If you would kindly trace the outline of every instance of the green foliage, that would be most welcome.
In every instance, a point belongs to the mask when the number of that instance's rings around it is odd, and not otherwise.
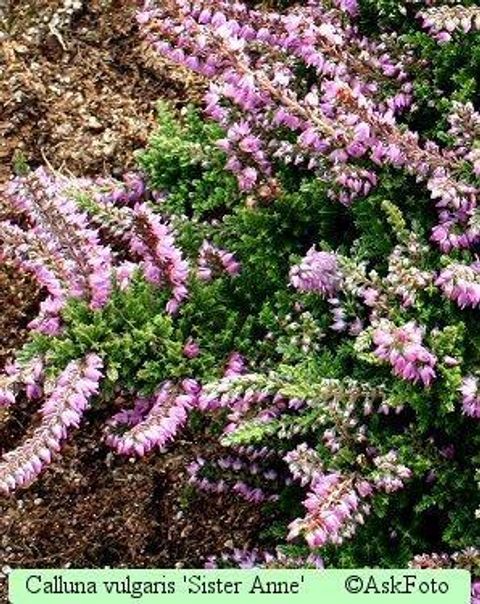
[[[188,107],[179,115],[174,113],[165,102],[159,102],[157,110],[158,114],[158,128],[150,140],[149,148],[138,155],[139,164],[148,175],[153,188],[167,195],[162,208],[171,214],[186,215],[194,219],[215,218],[237,202],[238,195],[235,177],[224,170],[225,156],[216,146],[215,141],[222,137],[222,131],[215,123],[203,121],[200,115],[193,107]]]
[[[44,354],[51,371],[59,371],[70,361],[93,351],[106,360],[106,379],[104,383],[105,393],[110,393],[119,381],[127,390],[151,393],[167,376],[180,377],[188,374],[182,351],[182,335],[171,318],[163,310],[168,297],[138,278],[128,290],[115,291],[110,301],[101,311],[92,312],[84,302],[71,300],[62,315],[67,327],[59,336],[52,338],[39,334],[23,348],[21,359]]]
[[[440,45],[427,34],[412,28],[404,37],[405,44],[412,48],[415,59],[411,63],[410,74],[413,84],[417,109],[408,120],[410,127],[441,143],[449,141],[445,132],[447,125],[446,117],[451,110],[453,101],[472,102],[477,106],[480,100],[480,91],[478,85],[478,74],[480,70],[480,36],[474,32],[454,38],[452,42]]]

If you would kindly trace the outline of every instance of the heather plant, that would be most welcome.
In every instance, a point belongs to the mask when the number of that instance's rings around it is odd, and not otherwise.
[[[32,399],[44,398],[39,427],[19,448],[5,454],[0,467],[0,486],[7,492],[29,483],[51,459],[91,404],[112,409],[105,427],[105,443],[119,454],[137,458],[166,447],[194,415],[225,447],[188,463],[189,484],[210,496],[226,492],[269,510],[272,521],[253,552],[240,548],[208,564],[286,566],[295,564],[341,566],[461,566],[478,575],[480,434],[479,339],[480,268],[477,256],[479,164],[478,62],[480,57],[475,8],[470,2],[452,14],[435,3],[392,3],[387,0],[312,2],[283,11],[252,9],[238,2],[173,0],[146,3],[137,20],[153,50],[205,76],[210,82],[203,112],[190,106],[178,113],[161,102],[158,127],[147,149],[138,155],[140,173],[126,174],[123,180],[66,178],[40,170],[13,180],[6,197],[22,218],[1,224],[3,258],[35,276],[46,294],[29,340],[0,379],[0,406],[11,407],[20,388]],[[117,409],[119,397],[130,405]]]
[[[478,161],[476,151],[478,37],[475,33],[477,8],[426,9],[414,3],[399,12],[385,3],[310,3],[286,13],[262,13],[239,4],[173,2],[157,5],[152,1],[138,18],[147,40],[161,54],[207,77],[211,83],[206,98],[206,115],[221,125],[226,133],[217,143],[249,206],[274,216],[282,205],[315,185],[318,197],[336,200],[349,209],[323,213],[324,222],[332,220],[341,235],[336,241],[325,224],[301,232],[304,259],[289,268],[290,284],[302,294],[288,311],[277,289],[276,306],[261,309],[261,319],[271,320],[272,351],[260,363],[261,372],[245,375],[245,393],[241,388],[243,377],[204,387],[213,397],[205,406],[232,409],[225,442],[233,446],[276,442],[280,459],[295,442],[308,447],[326,441],[326,458],[318,458],[309,477],[310,493],[305,502],[308,514],[291,525],[290,538],[303,534],[311,546],[343,543],[331,562],[364,561],[371,547],[386,561],[393,542],[397,561],[407,562],[416,547],[424,548],[430,539],[454,547],[466,547],[478,541],[478,526],[461,527],[460,516],[474,518],[478,500],[474,466],[464,471],[478,455],[477,394],[474,316],[464,312],[477,306],[476,221],[478,190]],[[368,453],[350,452],[344,456],[350,469],[334,462],[337,450],[344,451],[338,428],[326,425],[320,435],[317,417],[302,418],[305,401],[325,379],[342,379],[353,376],[363,388],[384,386],[387,400],[379,406],[400,432],[385,439],[387,429],[383,423],[370,445],[367,426],[347,414],[346,420],[361,431],[359,441]],[[403,14],[401,26],[376,41],[361,36],[373,25],[369,19],[379,9],[385,19]],[[448,490],[444,479],[468,489],[472,504],[449,518],[440,513],[456,503],[443,500]],[[365,529],[357,530],[357,524],[376,525],[371,516],[405,519],[382,538]],[[275,355],[287,383],[295,393],[291,407],[279,381],[269,377]],[[195,465],[192,481],[208,490],[228,488],[228,484],[200,478],[207,465]],[[463,480],[444,466],[455,467],[459,435],[467,433],[468,446],[460,455]],[[241,488],[246,498],[264,498],[253,482],[251,489]],[[344,507],[339,511],[321,508],[324,497]],[[218,234],[226,241],[230,217],[227,213]],[[371,492],[359,494],[355,481],[364,480]],[[359,70],[359,57],[367,48],[369,61]],[[462,32],[471,37],[471,46],[455,38]],[[382,489],[403,492],[392,498],[380,494]],[[367,464],[352,474],[352,459]],[[396,445],[387,450],[376,450],[386,440]],[[233,240],[226,247],[235,251],[243,245]],[[299,379],[298,368],[308,368],[307,378]],[[432,63],[433,75],[425,75],[425,65]],[[412,518],[406,510],[416,510],[412,539]],[[348,544],[342,541],[355,532],[357,537]],[[240,242],[241,221],[234,221]],[[432,519],[440,534],[432,535]],[[282,324],[290,336],[278,332]],[[451,77],[454,65],[462,67]],[[311,205],[305,212],[317,215]],[[399,55],[399,42],[406,44]]]

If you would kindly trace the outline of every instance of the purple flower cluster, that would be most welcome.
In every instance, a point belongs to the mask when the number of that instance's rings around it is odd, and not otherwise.
[[[463,413],[468,416],[475,418],[480,419],[480,402],[479,381],[477,377],[470,375],[463,379],[460,389],[462,396],[462,401]]]
[[[203,241],[199,251],[197,275],[203,281],[211,281],[214,277],[223,273],[234,276],[240,273],[240,264],[236,260],[233,253],[228,252],[213,245],[207,241]]]
[[[233,377],[238,376],[242,374],[246,371],[246,362],[244,358],[239,352],[234,352],[229,355],[225,369],[224,373],[225,377]]]
[[[218,382],[204,386],[202,393],[199,399],[199,409],[211,411],[222,408],[229,410],[226,416],[227,423],[224,428],[224,433],[229,434],[236,431],[239,426],[248,418],[261,424],[269,422],[279,417],[288,409],[298,409],[302,402],[295,398],[289,400],[280,392],[276,392],[276,384],[263,383],[262,385],[256,383],[258,375],[253,374],[227,375]]]
[[[459,31],[466,33],[470,31],[480,30],[480,8],[473,6],[447,6],[433,7],[419,12],[417,17],[421,18],[423,26],[440,42],[443,43],[450,41],[454,32]]]
[[[249,503],[260,504],[270,501],[276,501],[279,496],[275,493],[269,493],[264,487],[249,485],[249,479],[253,477],[262,483],[276,481],[277,477],[277,471],[270,469],[262,469],[256,461],[249,461],[237,456],[227,456],[208,462],[202,458],[198,458],[188,466],[189,483],[205,493],[214,493],[218,494],[230,492],[234,493]],[[210,472],[217,470],[234,476],[230,478],[211,479],[201,475],[207,467]],[[246,474],[246,477],[234,478],[236,473]]]
[[[206,113],[222,125],[227,134],[219,143],[227,155],[227,167],[237,175],[240,188],[267,199],[275,197],[278,187],[275,176],[275,165],[279,161],[305,167],[342,188],[331,192],[344,203],[369,192],[376,182],[375,167],[387,165],[403,169],[425,183],[438,208],[439,224],[433,229],[432,238],[445,252],[457,247],[469,247],[479,240],[480,234],[474,219],[479,189],[462,180],[466,160],[475,166],[478,159],[473,143],[469,145],[469,152],[459,157],[458,150],[444,149],[431,140],[421,141],[419,135],[398,125],[396,115],[412,105],[412,88],[401,60],[389,54],[386,43],[365,39],[345,15],[354,16],[357,12],[353,2],[336,2],[337,9],[323,3],[312,2],[284,13],[252,10],[240,2],[176,0],[162,3],[149,0],[137,18],[148,43],[157,53],[207,77],[211,84],[206,97]],[[465,30],[467,17],[476,24],[478,8],[446,7],[446,11],[464,10],[460,22]],[[301,66],[315,71],[317,81],[306,91],[300,81]],[[395,84],[396,91],[386,99],[382,94],[386,82]]]
[[[373,330],[373,343],[376,347],[374,353],[378,358],[387,362],[392,366],[394,374],[404,379],[415,383],[421,381],[427,388],[436,377],[435,368],[438,359],[422,344],[423,336],[422,328],[412,321],[399,327],[390,321],[383,318]]]
[[[473,163],[474,173],[480,177],[480,151],[475,145],[475,141],[480,140],[480,113],[475,110],[473,103],[470,102],[464,103],[453,101],[453,110],[448,117],[449,126],[448,133],[454,140],[455,153],[459,156]]]
[[[321,169],[323,155],[332,160],[335,165],[363,156],[374,142],[374,134],[364,116],[356,114],[352,107],[365,101],[369,116],[376,112],[382,117],[403,109],[411,103],[411,86],[399,61],[390,57],[384,45],[364,39],[344,18],[346,13],[353,17],[358,11],[354,0],[336,2],[337,9],[311,3],[286,14],[253,10],[238,2],[232,4],[224,1],[195,3],[179,0],[174,3],[147,3],[148,7],[137,17],[148,41],[158,53],[214,80],[206,97],[208,114],[226,127],[227,137],[220,143],[229,156],[227,167],[236,174],[242,189],[250,191],[272,175],[272,162],[279,158],[286,162],[303,163],[314,169]],[[316,71],[320,85],[313,86],[301,100],[292,92],[297,76],[295,62],[302,63]],[[390,98],[381,100],[375,79],[398,81],[398,91]],[[296,142],[288,142],[288,138],[278,138],[278,127],[285,127],[297,134]],[[356,195],[361,191],[352,180],[352,189]],[[346,136],[339,132],[344,127]]]
[[[278,482],[283,480],[278,471],[268,464],[277,457],[276,452],[264,446],[260,448],[251,446],[232,446],[231,453],[208,461],[199,457],[187,467],[189,475],[189,482],[201,491],[208,493],[223,493],[232,492],[251,503],[261,504],[267,501],[275,501],[278,497],[276,493],[268,492],[265,488],[250,485],[251,481],[268,485],[270,490],[278,490]],[[212,478],[212,473],[221,474],[222,478]],[[205,470],[208,470],[208,478],[205,474]]]
[[[10,221],[4,221],[0,224],[2,231],[1,256],[33,275],[50,294],[41,304],[41,312],[29,327],[50,334],[57,334],[61,327],[60,312],[69,298],[87,298],[92,309],[100,309],[108,300],[114,283],[123,290],[128,286],[135,271],[139,269],[150,282],[160,286],[168,285],[172,291],[172,297],[167,304],[167,312],[174,313],[187,295],[187,282],[189,275],[189,267],[175,241],[172,230],[143,200],[146,194],[146,188],[140,174],[125,174],[123,185],[107,180],[67,179],[50,174],[41,168],[26,177],[14,179],[8,189],[9,199],[15,209],[26,215],[30,227],[27,231]],[[99,233],[103,229],[123,244],[127,244],[131,259],[119,260],[109,247],[101,242]],[[96,209],[89,215],[81,209],[75,198],[80,194],[90,196],[89,206]],[[226,257],[227,270],[234,271],[234,260]]]
[[[307,568],[320,569],[324,568],[323,560],[315,554],[311,554],[306,557],[292,557],[285,554],[279,550],[273,553],[256,548],[252,550],[235,548],[231,551],[226,551],[221,554],[220,558],[216,556],[210,556],[205,564],[205,568],[210,569],[214,569],[225,566],[232,566],[244,569],[259,568],[274,568],[278,569],[283,568],[296,568],[303,569]]]
[[[303,487],[311,483],[319,473],[322,466],[321,460],[317,452],[309,447],[306,443],[302,443],[293,450],[288,452],[284,457],[284,459],[287,464],[294,480],[297,480]]]
[[[0,408],[3,407],[8,407],[15,403],[15,396],[13,392],[8,388],[3,387],[1,388],[0,389]]]
[[[399,245],[395,247],[389,257],[388,273],[384,283],[387,296],[392,296],[400,300],[403,307],[406,308],[412,307],[416,302],[418,294],[431,284],[434,278],[431,271],[422,270],[421,266],[422,260],[428,251],[428,247],[421,245],[413,235],[410,234],[408,242],[404,245]]]
[[[0,491],[8,493],[20,486],[26,486],[51,462],[54,453],[59,451],[63,440],[67,438],[69,432],[72,427],[78,427],[91,399],[98,391],[98,387],[102,374],[103,363],[98,356],[90,354],[84,360],[70,362],[57,380],[51,393],[40,409],[41,420],[40,424],[26,441],[15,449],[3,454],[0,466]]]
[[[404,487],[404,481],[412,477],[412,473],[410,469],[398,462],[398,456],[396,452],[392,450],[385,455],[380,455],[373,458],[373,463],[376,469],[372,478],[372,483],[376,489],[388,493],[396,492]]]
[[[169,444],[186,423],[190,410],[196,406],[201,386],[196,381],[186,379],[181,384],[181,388],[176,388],[169,382],[163,384],[153,399],[138,399],[133,409],[129,411],[122,411],[114,416],[109,422],[107,430],[106,443],[122,455],[131,455],[144,456],[155,447],[162,449]],[[123,433],[119,431],[123,426],[127,428]]]
[[[332,167],[331,175],[333,182],[337,187],[329,189],[328,194],[330,198],[336,199],[346,206],[350,205],[357,197],[364,197],[377,185],[377,176],[373,171],[347,165],[337,164]],[[337,192],[336,188],[340,189]]]
[[[161,218],[145,200],[147,189],[140,175],[130,173],[124,177],[129,193],[126,199],[125,188],[114,181],[107,181],[110,185],[110,192],[106,192],[102,181],[98,181],[83,183],[83,189],[92,197],[91,204],[93,208],[90,218],[100,228],[108,232],[110,236],[118,240],[122,246],[126,245],[133,262],[126,259],[114,267],[117,284],[123,289],[128,286],[135,271],[140,270],[148,281],[155,285],[171,287],[173,296],[167,304],[167,312],[174,314],[187,296],[187,283],[189,275],[189,266],[180,249],[176,246],[174,233],[170,225]]]
[[[317,251],[313,246],[307,253],[300,264],[293,266],[290,272],[290,282],[294,288],[302,292],[315,292],[324,297],[332,297],[341,288],[342,282],[342,275],[339,266],[337,256],[333,253]]]
[[[29,400],[34,400],[40,398],[43,392],[42,384],[44,376],[44,366],[43,362],[40,358],[36,357],[22,366],[17,362],[7,364],[4,369],[4,374],[0,376],[0,407],[9,407],[15,403],[17,391],[24,387],[26,395]]]
[[[466,570],[470,572],[472,577],[471,582],[471,604],[480,604],[480,579],[478,576],[478,570],[480,567],[480,550],[476,547],[468,547],[452,554],[440,553],[421,554],[414,557],[409,566],[416,569],[449,569],[453,568]]]
[[[41,285],[47,289],[49,296],[42,304],[40,316],[30,326],[51,335],[57,333],[60,327],[59,312],[69,297],[84,297],[89,299],[91,309],[101,308],[107,301],[111,292],[112,256],[110,248],[100,242],[97,231],[91,228],[87,217],[65,193],[67,183],[50,175],[40,168],[27,177],[14,179],[10,184],[7,191],[11,205],[27,217],[31,229],[27,231],[7,221],[0,224],[3,239],[2,252],[3,257],[9,259],[22,269],[32,273]]]
[[[237,352],[232,352],[228,358],[224,370],[224,376],[220,383],[220,387],[207,390],[203,389],[199,397],[199,408],[203,411],[212,411],[230,405],[232,397],[228,393],[230,385],[235,382],[236,378],[244,374],[246,370],[246,364],[245,360],[241,354]]]
[[[480,304],[480,262],[477,261],[469,265],[458,263],[452,263],[442,270],[435,283],[442,290],[446,297],[456,302],[460,308],[470,307],[475,308]]]
[[[428,181],[427,186],[433,199],[437,200],[436,205],[438,210],[439,222],[432,230],[431,240],[436,243],[443,252],[448,253],[454,249],[467,249],[480,241],[480,231],[476,222],[477,202],[479,192],[478,188],[468,184],[454,181],[445,171],[438,170]]]
[[[95,187],[97,191],[95,196],[97,201],[104,204],[122,205],[133,206],[144,201],[147,193],[147,188],[143,174],[136,172],[128,172],[123,175],[121,182],[113,179],[105,178],[100,178],[95,181]]]
[[[472,581],[471,592],[471,604],[480,604],[480,579],[475,579]]]
[[[351,478],[346,478],[337,472],[325,474],[318,472],[310,484],[310,489],[304,503],[307,513],[305,517],[294,520],[289,526],[288,540],[291,540],[303,533],[310,548],[321,547],[328,543],[340,544],[346,536],[350,536],[355,530],[355,526],[364,521],[364,516],[368,511],[368,506],[362,503],[362,498],[369,495],[368,488],[364,490],[364,495],[361,495]]]
[[[189,271],[188,263],[183,258],[181,251],[175,245],[175,240],[170,228],[162,222],[159,216],[146,204],[138,204],[134,207],[132,216],[133,228],[124,235],[128,239],[130,250],[141,258],[140,267],[147,280],[156,285],[162,285],[166,282],[172,289],[173,297],[167,304],[167,312],[174,314],[188,293],[186,283],[188,279]]]
[[[200,352],[200,347],[196,341],[195,341],[191,338],[189,338],[185,344],[183,350],[183,355],[189,359],[192,359],[198,356]]]
[[[414,557],[410,563],[410,567],[418,569],[432,569],[449,568],[451,565],[451,559],[449,555],[444,553],[434,553],[430,554],[421,554]]]
[[[289,536],[290,540],[302,533],[311,547],[320,547],[328,543],[341,543],[344,537],[352,535],[356,524],[363,522],[363,517],[370,510],[364,500],[369,497],[376,491],[391,493],[403,488],[405,480],[412,476],[410,469],[399,463],[397,452],[391,451],[385,455],[376,455],[371,460],[373,471],[367,472],[368,478],[353,475],[349,477],[343,476],[336,472],[325,473],[324,466],[317,452],[303,443],[284,457],[294,478],[303,486],[308,485],[308,494],[304,504],[308,512],[306,518],[299,518],[291,523]]]

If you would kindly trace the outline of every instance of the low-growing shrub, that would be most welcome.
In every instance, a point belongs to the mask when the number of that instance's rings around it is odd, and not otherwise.
[[[190,484],[211,495],[228,492],[271,510],[273,522],[259,538],[259,546],[278,553],[238,551],[210,564],[319,565],[318,555],[329,566],[463,567],[479,574],[480,338],[477,313],[480,304],[479,217],[478,9],[474,6],[422,8],[379,0],[312,2],[280,12],[249,8],[237,2],[174,0],[147,4],[137,17],[144,36],[154,50],[210,79],[205,115],[190,106],[179,114],[160,103],[158,130],[138,159],[142,174],[126,174],[124,181],[69,179],[40,170],[13,180],[7,197],[23,219],[1,224],[3,257],[35,275],[47,294],[29,340],[0,381],[0,403],[7,408],[23,386],[31,398],[45,397],[38,429],[19,449],[6,453],[0,467],[0,487],[8,493],[36,476],[91,404],[111,406],[113,416],[105,427],[105,442],[122,455],[141,456],[170,443],[192,415],[200,416],[225,447],[225,454],[189,461]],[[118,393],[132,400],[132,407],[113,413]]]

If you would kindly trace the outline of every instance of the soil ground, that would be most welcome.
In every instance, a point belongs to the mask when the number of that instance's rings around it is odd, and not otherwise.
[[[32,167],[43,164],[78,175],[119,174],[134,165],[134,151],[144,146],[155,124],[155,103],[161,96],[179,104],[198,98],[200,84],[184,73],[152,60],[141,44],[133,16],[136,4],[130,0],[91,0],[80,3],[70,16],[62,10],[63,2],[52,0],[0,0],[0,188],[25,162]],[[214,443],[196,443],[188,433],[168,454],[152,456],[135,464],[115,457],[100,444],[101,412],[94,412],[65,448],[61,458],[30,488],[0,501],[0,577],[14,567],[92,567],[113,566],[148,567],[201,566],[208,555],[217,554],[232,545],[247,545],[257,535],[264,519],[251,507],[232,498],[207,498],[193,493],[187,486],[185,466]],[[35,285],[10,267],[0,264],[0,367],[24,341],[28,322],[35,314],[40,297]],[[0,453],[14,446],[32,426],[32,409],[23,401],[9,417],[0,418]],[[6,601],[5,581],[0,578],[0,602]],[[0,214],[8,212],[0,196]]]

